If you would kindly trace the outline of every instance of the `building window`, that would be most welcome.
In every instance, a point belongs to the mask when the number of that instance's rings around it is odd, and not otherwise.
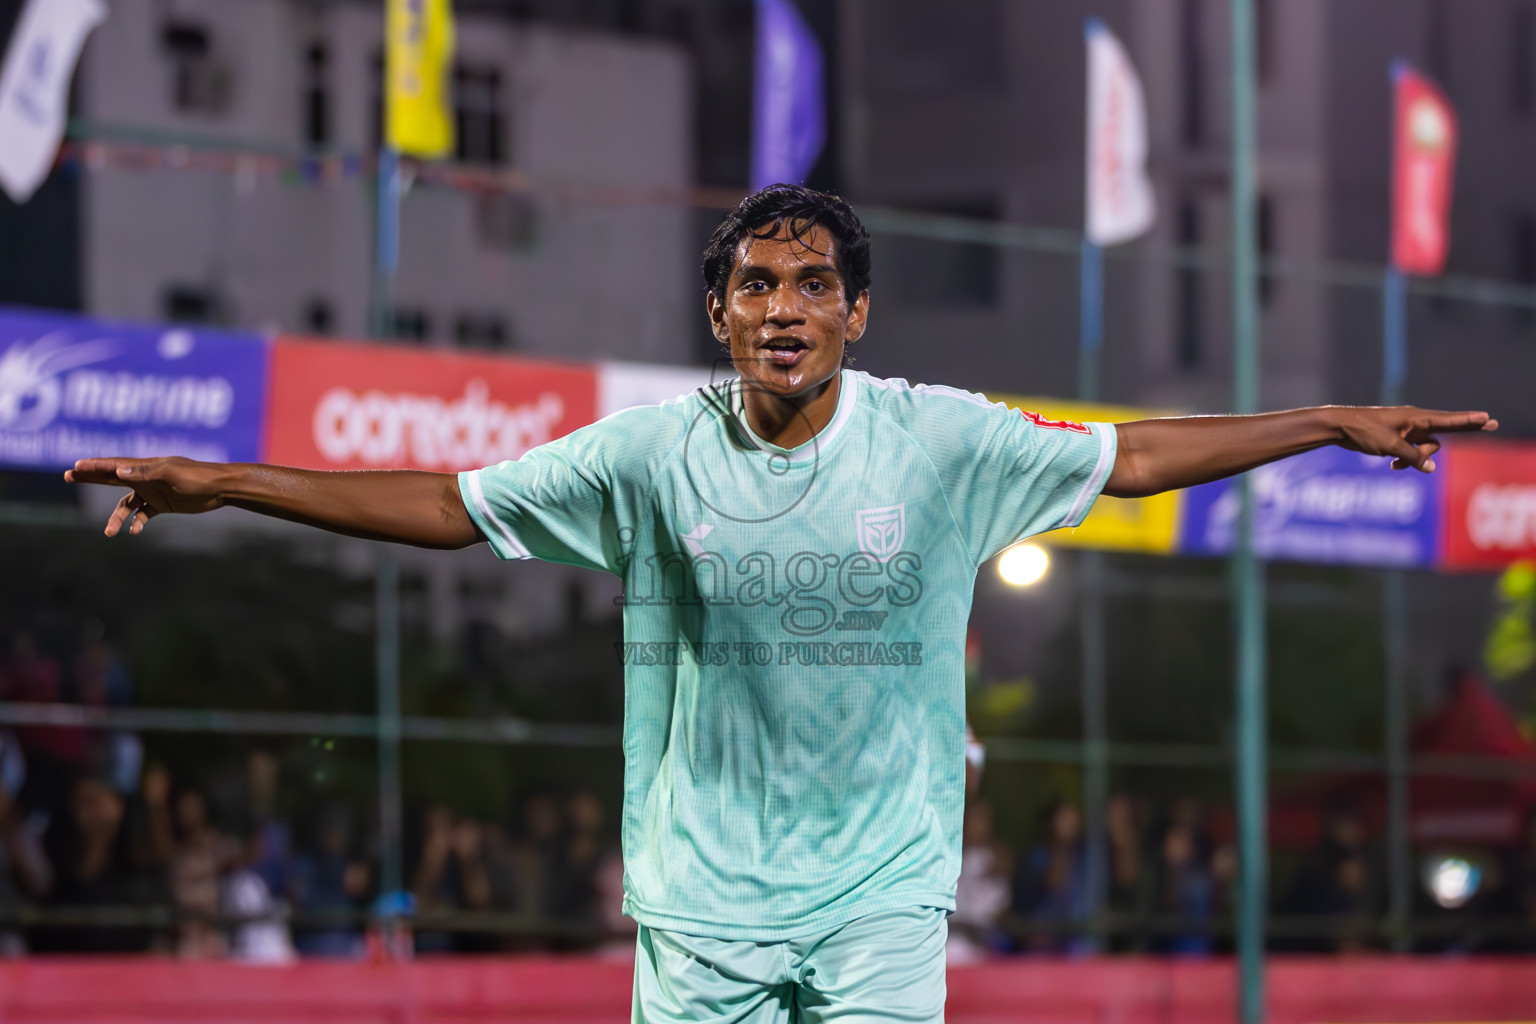
[[[314,298],[305,304],[302,315],[304,330],[311,335],[326,336],[332,334],[334,329],[334,313],[330,302],[322,298]]]
[[[500,71],[493,67],[478,67],[461,64],[455,66],[453,72],[453,96],[455,127],[455,158],[463,162],[499,165],[506,162],[504,98]]]
[[[1276,281],[1275,275],[1270,266],[1275,258],[1276,242],[1276,217],[1275,202],[1272,196],[1262,195],[1258,198],[1256,214],[1256,226],[1257,244],[1260,263],[1259,280],[1259,295],[1261,304],[1268,305],[1272,299]]]
[[[1181,86],[1180,131],[1184,145],[1189,148],[1198,148],[1204,145],[1206,138],[1204,99],[1205,95],[1205,60],[1203,40],[1203,0],[1181,0],[1179,11],[1180,68]]]
[[[1201,268],[1185,264],[1176,269],[1177,361],[1180,368],[1197,369],[1203,361],[1204,288]],[[1199,206],[1193,199],[1186,198],[1179,204],[1177,226],[1178,243],[1187,259],[1201,243],[1202,227]]]
[[[421,307],[402,307],[394,308],[392,319],[393,325],[391,336],[396,339],[418,342],[430,341],[432,327],[430,315]]]
[[[479,241],[488,248],[511,252],[528,252],[537,244],[539,228],[539,207],[529,196],[513,193],[484,193],[475,199],[477,234]]]
[[[1510,38],[1510,95],[1512,111],[1517,118],[1529,118],[1536,110],[1536,3],[1531,0],[1516,0],[1511,13]]]
[[[456,316],[454,324],[454,339],[460,347],[491,350],[503,350],[511,347],[510,336],[506,321],[498,312],[478,313],[466,313]]]
[[[1514,281],[1528,287],[1536,286],[1536,215],[1520,214],[1512,218],[1512,276]],[[1536,310],[1528,306],[1521,306],[1514,309],[1516,326],[1527,331],[1536,325]]]
[[[223,320],[222,304],[216,291],[212,287],[184,284],[170,284],[163,289],[161,305],[163,318],[173,323],[203,325],[220,324]]]
[[[304,88],[303,95],[304,140],[310,147],[321,148],[328,146],[331,141],[331,118],[329,84],[329,53],[325,43],[317,41],[308,46],[304,54],[303,73]]]
[[[230,98],[230,77],[228,68],[218,56],[208,29],[201,24],[182,20],[170,20],[163,23],[161,35],[162,47],[171,65],[171,87],[173,107],[177,112],[203,116],[221,115],[228,107]]]

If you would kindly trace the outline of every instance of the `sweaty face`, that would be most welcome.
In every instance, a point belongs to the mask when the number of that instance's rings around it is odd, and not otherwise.
[[[826,383],[841,369],[845,344],[863,334],[868,305],[868,293],[850,298],[836,266],[831,234],[814,224],[796,240],[786,227],[770,239],[749,237],[742,242],[724,296],[709,294],[709,310],[716,337],[730,347],[732,361],[744,380],[783,397],[801,395]]]

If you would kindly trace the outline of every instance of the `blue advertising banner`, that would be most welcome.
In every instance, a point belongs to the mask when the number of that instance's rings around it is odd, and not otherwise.
[[[1389,461],[1328,446],[1256,469],[1250,475],[1255,502],[1254,544],[1261,556],[1273,560],[1386,567],[1428,567],[1434,563],[1441,508],[1438,474],[1391,470]],[[1185,495],[1179,549],[1184,554],[1225,555],[1233,548],[1238,508],[1237,489],[1229,479],[1191,489]]]
[[[81,457],[178,455],[216,461],[255,461],[258,457],[268,381],[269,347],[262,337],[175,327],[109,324],[85,319],[0,309],[0,467],[62,471]]]

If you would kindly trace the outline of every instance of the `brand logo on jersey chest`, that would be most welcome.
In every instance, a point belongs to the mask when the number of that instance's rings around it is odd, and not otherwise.
[[[905,504],[892,506],[859,510],[855,514],[857,535],[860,550],[882,562],[886,561],[901,550],[905,539]]]

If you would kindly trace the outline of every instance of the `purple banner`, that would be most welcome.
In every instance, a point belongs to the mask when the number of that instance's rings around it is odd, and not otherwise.
[[[801,184],[814,166],[825,143],[825,79],[822,49],[792,0],[757,0],[752,189],[781,182]]]
[[[1427,567],[1434,563],[1440,515],[1439,474],[1426,475],[1413,470],[1392,471],[1386,458],[1366,456],[1329,446],[1253,470],[1250,475],[1255,503],[1254,548],[1263,557],[1274,560],[1387,567]],[[1232,550],[1235,536],[1239,497],[1234,481],[1227,480],[1194,488],[1185,493],[1179,549],[1184,554],[1224,555]]]
[[[262,418],[267,399],[268,345],[260,336],[168,327],[110,324],[78,318],[0,309],[0,467],[61,471],[80,457],[180,455],[214,461],[255,461],[258,456]]]

